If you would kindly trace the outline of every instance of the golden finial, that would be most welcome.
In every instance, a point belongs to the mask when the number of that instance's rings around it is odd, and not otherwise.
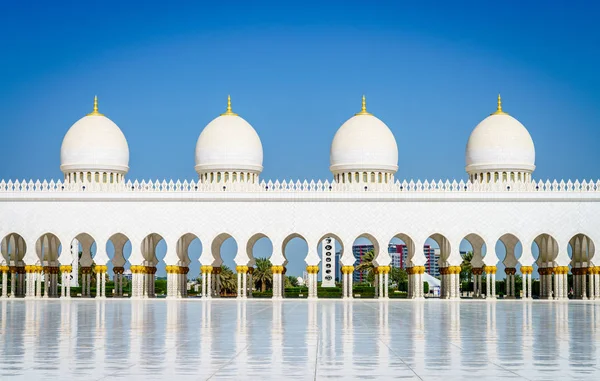
[[[362,97],[362,108],[360,112],[355,114],[356,115],[372,115],[371,113],[367,112],[366,105],[366,98],[364,94]]]
[[[103,116],[103,114],[99,113],[98,108],[98,98],[96,95],[94,98],[94,102],[93,111],[90,113],[86,115],[90,116]]]
[[[497,109],[492,115],[508,115],[502,109],[502,103],[501,96],[502,95],[498,94]]]
[[[223,116],[237,116],[237,114],[232,112],[231,103],[231,99],[230,95],[228,95],[227,102],[227,107],[226,112],[221,114]]]

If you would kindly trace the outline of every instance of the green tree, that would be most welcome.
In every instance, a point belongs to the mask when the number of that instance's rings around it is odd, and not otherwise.
[[[223,294],[231,293],[235,293],[237,290],[237,277],[229,267],[223,264],[221,266],[220,280],[221,290]]]
[[[271,271],[272,264],[268,258],[257,258],[256,263],[253,274],[253,279],[255,283],[261,285],[261,292],[265,292],[267,289],[267,284],[272,282],[272,269]]]
[[[389,279],[391,283],[396,285],[397,288],[400,284],[408,281],[408,276],[405,270],[401,268],[392,267],[390,271]]]
[[[374,279],[374,274],[375,264],[373,263],[374,257],[374,253],[372,249],[363,254],[362,261],[355,267],[355,271],[363,272],[367,275],[367,279],[371,281]]]
[[[285,277],[285,286],[283,287],[287,288],[298,287],[298,282],[297,277],[289,275]]]
[[[463,260],[461,264],[461,271],[459,276],[461,281],[466,281],[471,282],[472,278],[472,268],[471,261],[473,258],[473,253],[474,252],[470,251],[463,256]]]

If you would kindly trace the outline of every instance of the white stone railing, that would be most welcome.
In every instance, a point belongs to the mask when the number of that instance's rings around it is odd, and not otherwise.
[[[373,192],[413,193],[450,192],[462,193],[467,192],[600,192],[600,180],[594,181],[534,181],[528,182],[508,181],[492,183],[480,183],[461,180],[431,181],[397,181],[392,184],[367,184],[363,183],[347,184],[339,184],[333,181],[271,181],[255,184],[240,182],[224,184],[204,183],[197,181],[129,181],[117,184],[87,183],[64,183],[60,181],[0,181],[0,193],[53,192],[74,192],[78,193],[89,192],[129,193],[168,192],[256,192],[264,193],[273,192],[340,192],[346,193]]]

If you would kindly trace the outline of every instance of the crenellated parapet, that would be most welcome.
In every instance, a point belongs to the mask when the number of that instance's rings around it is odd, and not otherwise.
[[[550,193],[600,193],[600,180],[567,181],[561,180],[544,180],[526,182],[516,181],[507,181],[491,183],[483,183],[460,180],[428,180],[422,181],[406,180],[388,184],[361,184],[339,183],[327,180],[296,181],[288,180],[263,181],[258,184],[240,182],[236,183],[223,184],[205,183],[201,181],[187,180],[155,180],[129,181],[115,184],[97,183],[71,183],[58,180],[28,180],[7,181],[3,180],[0,183],[0,194],[21,193],[45,193],[49,192],[82,193],[146,193],[150,192],[171,193],[233,192],[242,193],[276,193],[280,192],[327,193],[351,193],[357,195],[374,192],[381,192],[401,194],[406,193]]]

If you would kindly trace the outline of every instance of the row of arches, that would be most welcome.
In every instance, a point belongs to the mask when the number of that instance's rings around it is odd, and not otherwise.
[[[223,246],[232,245],[235,252],[236,273],[242,273],[241,277],[252,276],[252,269],[255,264],[254,248],[261,240],[268,251],[266,255],[274,266],[288,266],[287,248],[292,241],[303,242],[306,265],[313,268],[319,264],[322,240],[328,237],[334,239],[343,267],[353,267],[356,263],[354,252],[345,252],[344,241],[338,234],[325,234],[317,242],[316,248],[310,248],[304,236],[298,233],[289,234],[281,242],[281,246],[278,251],[265,233],[252,234],[239,251],[237,242],[232,234],[222,233],[213,238],[206,250],[196,233],[184,233],[171,246],[160,233],[150,233],[142,239],[139,251],[133,250],[130,239],[123,233],[114,233],[104,245],[99,246],[90,233],[79,233],[69,244],[67,250],[63,250],[62,244],[58,236],[52,233],[44,233],[35,242],[35,255],[29,255],[25,239],[16,232],[4,236],[1,242],[2,264],[15,274],[10,281],[14,296],[25,296],[38,293],[42,276],[32,275],[31,288],[25,289],[27,271],[21,271],[28,266],[31,273],[44,272],[43,281],[53,286],[45,288],[48,297],[58,296],[58,275],[74,265],[83,269],[82,284],[82,296],[90,296],[93,274],[90,270],[93,265],[100,265],[100,272],[110,262],[115,275],[115,292],[117,296],[122,295],[123,273],[129,261],[135,286],[132,295],[142,297],[153,296],[153,287],[157,267],[161,262],[159,251],[164,253],[163,261],[170,280],[168,294],[175,297],[186,296],[185,281],[188,277],[192,257],[190,252],[195,250],[201,266],[203,296],[210,296],[218,287],[218,269],[224,264],[221,253]],[[490,296],[495,297],[494,282],[485,282],[492,288],[484,291],[480,288],[482,269],[495,281],[497,254],[505,256],[500,262],[505,269],[509,297],[516,297],[514,283],[516,271],[521,267],[519,260],[523,251],[521,241],[515,234],[507,233],[499,237],[493,249],[494,255],[490,260],[486,260],[487,248],[485,239],[475,233],[467,234],[458,248],[453,248],[449,239],[441,233],[434,233],[427,239],[437,248],[436,265],[441,269],[442,289],[441,296],[447,298],[459,297],[457,290],[459,282],[455,269],[463,260],[461,254],[469,254],[468,260],[474,270],[475,297]],[[548,298],[557,297],[552,284],[560,282],[549,269],[559,267],[556,261],[560,250],[557,240],[549,234],[543,233],[532,240],[531,252],[536,257],[533,267],[537,268],[543,283],[541,295]],[[570,238],[567,250],[571,260],[569,266],[578,277],[575,291],[579,296],[592,287],[583,285],[580,275],[586,275],[581,269],[594,268],[595,243],[587,235],[580,233]],[[422,268],[431,258],[424,258],[414,241],[408,234],[398,233],[387,244],[398,243],[404,248],[401,255],[406,267]],[[376,267],[390,267],[391,259],[386,249],[373,234],[363,233],[354,238],[353,247],[357,240],[369,241],[374,253],[373,260]],[[422,283],[422,272],[411,277],[410,283],[416,291],[412,297],[420,297],[417,285]],[[383,270],[374,282],[387,288],[388,280]],[[70,282],[63,275],[61,295],[65,295]],[[102,288],[103,278],[97,271],[96,278],[97,289]],[[309,282],[317,283],[317,274],[309,271]],[[112,254],[112,258],[97,258],[99,251]],[[238,295],[244,297],[252,290],[238,288]],[[340,280],[344,283],[352,282],[351,276],[347,277],[342,276]],[[379,296],[384,298],[386,291],[382,289]],[[347,298],[353,296],[348,290]],[[274,278],[281,277],[274,273]]]

